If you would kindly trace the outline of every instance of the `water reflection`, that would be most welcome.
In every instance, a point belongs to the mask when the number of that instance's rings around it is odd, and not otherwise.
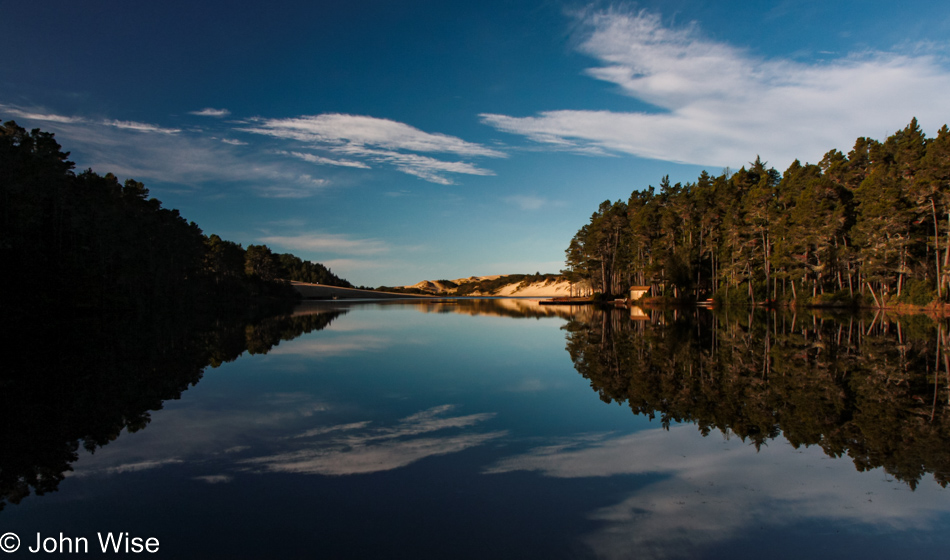
[[[588,306],[552,305],[541,305],[542,298],[454,298],[448,299],[396,300],[380,300],[367,304],[365,300],[345,301],[336,301],[331,305],[341,309],[357,307],[364,309],[389,309],[406,308],[429,314],[456,314],[472,316],[484,316],[505,317],[517,319],[532,318],[536,319],[557,317],[565,319],[581,315],[589,318],[592,307]],[[325,302],[308,302],[304,301],[297,309],[296,313],[307,313],[327,305]]]
[[[279,346],[281,341],[292,340],[306,333],[322,330],[356,304],[345,302],[303,304],[290,313],[265,319],[217,318],[154,314],[144,317],[38,317],[36,321],[4,325],[4,340],[17,352],[7,357],[0,395],[0,445],[4,451],[0,459],[0,510],[8,503],[18,503],[32,492],[39,495],[55,491],[72,469],[82,447],[91,452],[118,438],[123,431],[136,432],[150,424],[151,412],[162,408],[163,401],[180,398],[183,392],[200,381],[206,367],[214,368],[247,354],[297,355],[324,358],[385,350],[397,341],[390,335],[363,334],[334,340],[310,339],[302,344]],[[537,300],[485,300],[451,301],[386,301],[360,305],[365,308],[407,308],[427,313],[453,313],[522,318],[534,318],[570,315],[570,309],[541,307]],[[101,473],[133,472],[181,462],[173,457],[158,461],[148,460],[105,467]],[[261,460],[260,464],[277,470],[277,462]],[[415,454],[438,453],[438,445]],[[449,445],[465,445],[460,441],[449,441]]]
[[[420,305],[416,308],[427,313],[455,313],[474,316],[483,315],[516,318],[539,318],[554,317],[569,318],[584,310],[588,306],[576,306],[542,305],[539,299],[503,298],[497,299],[486,299],[450,300]]]
[[[470,427],[494,417],[493,412],[460,416],[445,416],[456,407],[452,405],[442,405],[408,416],[391,427],[370,427],[370,420],[342,425],[315,428],[290,437],[294,441],[276,454],[242,460],[241,464],[250,466],[253,472],[290,472],[304,474],[339,475],[363,474],[386,471],[404,467],[427,457],[459,452],[505,435],[505,431],[454,434],[437,437],[417,437],[423,434]],[[301,438],[309,440],[301,445]]]
[[[546,446],[501,461],[489,469],[489,473],[537,472],[551,478],[566,479],[653,475],[654,481],[621,497],[616,503],[590,511],[587,518],[599,521],[601,526],[582,538],[601,558],[629,558],[634,550],[638,558],[699,557],[710,554],[709,550],[747,538],[750,531],[762,532],[763,527],[791,533],[802,520],[817,519],[831,527],[882,534],[915,529],[938,529],[940,517],[946,510],[946,496],[934,492],[914,493],[898,481],[884,482],[878,477],[856,477],[853,469],[820,453],[798,450],[786,445],[775,445],[764,452],[756,452],[738,438],[709,437],[698,439],[692,426],[678,425],[666,430],[647,430],[628,435],[592,434]],[[767,548],[761,547],[754,556],[772,557]],[[726,556],[743,557],[734,552]],[[822,556],[829,552],[826,543]],[[844,543],[842,536],[833,540]]]
[[[17,351],[5,356],[0,409],[0,510],[8,503],[18,503],[32,492],[38,495],[56,491],[78,458],[80,447],[92,452],[118,438],[123,431],[136,432],[148,426],[152,411],[161,409],[164,401],[180,398],[185,390],[199,382],[206,367],[217,367],[238,358],[242,353],[259,354],[267,352],[282,340],[289,340],[307,332],[323,329],[347,310],[325,308],[305,314],[250,321],[239,319],[222,320],[178,315],[138,317],[37,317],[38,322],[20,322],[4,325],[4,341]],[[144,470],[179,460],[172,458],[115,466],[114,473]]]
[[[85,335],[55,327],[72,357],[63,359],[34,342],[32,363],[76,364],[44,375],[68,386],[78,401],[53,410],[66,393],[35,387],[31,407],[50,412],[51,428],[20,419],[21,435],[4,427],[4,442],[38,435],[34,449],[72,449],[74,454],[49,463],[25,444],[0,458],[3,477],[20,462],[34,471],[65,477],[59,494],[3,511],[4,532],[87,534],[115,525],[160,536],[165,554],[178,558],[332,557],[483,558],[499,555],[523,558],[824,557],[889,554],[910,540],[918,544],[915,555],[945,554],[950,512],[944,488],[948,382],[943,342],[946,327],[923,318],[733,315],[542,306],[531,300],[463,300],[440,302],[313,303],[269,321],[198,323],[190,327],[148,327],[132,320],[114,326],[82,324]],[[7,402],[30,398],[25,374],[10,378],[22,387]],[[92,390],[112,383],[121,395],[149,398],[129,401]],[[281,538],[255,539],[262,527]],[[87,433],[97,452],[82,453]],[[92,410],[70,413],[81,402]]]
[[[574,318],[566,325],[567,349],[578,372],[589,380],[604,402],[625,402],[634,413],[660,418],[664,427],[676,422],[694,422],[705,436],[715,430],[734,435],[759,447],[781,435],[795,447],[816,445],[831,457],[849,456],[859,472],[879,467],[914,488],[925,474],[931,474],[942,487],[950,480],[950,367],[948,362],[946,325],[923,316],[826,318],[818,315],[777,314],[763,311],[752,314],[715,313],[698,310],[687,312],[652,312],[648,320],[630,320],[626,313],[597,311],[591,318]]]

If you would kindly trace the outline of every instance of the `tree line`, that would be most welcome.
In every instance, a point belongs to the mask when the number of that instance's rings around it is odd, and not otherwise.
[[[682,299],[712,298],[720,302],[783,305],[807,304],[882,305],[898,302],[917,304],[947,301],[950,290],[950,130],[945,124],[934,138],[927,138],[915,120],[882,142],[861,137],[848,154],[831,149],[817,165],[795,161],[781,174],[759,158],[735,173],[727,169],[715,177],[704,171],[695,182],[671,184],[667,175],[658,186],[633,192],[627,201],[603,202],[566,248],[566,274],[573,282],[588,283],[600,293],[622,295],[630,285],[650,286],[654,296]]]
[[[248,302],[262,298],[291,298],[295,293],[285,280],[295,280],[351,287],[323,265],[302,260],[292,254],[277,254],[265,245],[250,245],[246,248],[215,235],[206,236],[196,223],[187,221],[174,209],[165,209],[141,182],[129,179],[122,183],[111,173],[102,176],[90,170],[74,173],[74,165],[51,134],[35,128],[29,133],[12,120],[0,125],[0,255],[18,305],[73,305],[101,309],[175,305],[191,307],[197,304]]]

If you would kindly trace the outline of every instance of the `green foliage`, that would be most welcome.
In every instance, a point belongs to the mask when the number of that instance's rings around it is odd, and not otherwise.
[[[758,158],[735,173],[726,171],[714,178],[704,171],[695,183],[673,184],[665,176],[658,187],[633,192],[627,203],[605,201],[577,233],[566,250],[567,275],[573,282],[586,282],[596,291],[620,294],[630,285],[650,285],[652,296],[703,300],[711,294],[723,304],[851,305],[869,300],[923,304],[950,299],[950,131],[944,125],[935,139],[926,139],[915,118],[907,127],[881,142],[860,137],[847,155],[833,149],[816,165],[794,161],[782,175]]]
[[[270,249],[265,245],[249,245],[245,253],[245,273],[249,276],[265,282],[271,282],[276,280],[280,274],[280,262]]]
[[[142,183],[130,179],[121,184],[112,173],[101,176],[88,169],[76,175],[66,153],[61,151],[52,134],[35,129],[28,133],[11,120],[0,126],[0,257],[9,273],[7,280],[17,306],[77,306],[96,309],[143,309],[248,304],[252,298],[293,298],[297,295],[282,279],[304,276],[336,285],[350,285],[316,263],[304,263],[291,255],[275,255],[264,245],[253,245],[245,249],[216,235],[205,237],[198,225],[182,218],[177,210],[164,208]]]
[[[284,279],[301,282],[320,284],[331,286],[351,288],[351,283],[338,277],[322,264],[309,261],[305,261],[294,255],[285,253],[276,255],[279,262],[279,276]]]
[[[612,203],[608,200],[603,202],[584,227],[574,236],[566,253],[566,261],[568,268],[565,272],[568,278],[586,283],[592,289],[603,293],[623,296],[630,283],[625,274],[630,269],[630,227],[628,217],[628,205],[620,201]]]
[[[712,298],[717,305],[728,305],[732,306],[739,305],[748,305],[752,303],[752,301],[747,291],[740,288],[730,288],[728,286],[721,288],[712,295]]]
[[[902,294],[897,300],[901,303],[905,303],[915,305],[926,305],[934,301],[936,294],[931,284],[928,281],[912,278],[907,281],[904,287]]]
[[[851,308],[860,307],[863,300],[859,295],[852,296],[848,290],[838,290],[840,291],[821,294],[814,297],[809,300],[810,305],[817,307],[834,307]]]
[[[431,293],[426,291],[419,288],[403,287],[397,287],[382,286],[375,288],[376,291],[392,293],[410,294],[417,295],[432,295]]]

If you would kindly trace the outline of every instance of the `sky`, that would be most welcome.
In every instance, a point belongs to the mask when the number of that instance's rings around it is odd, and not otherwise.
[[[261,244],[324,264],[357,286],[406,285],[426,279],[560,271],[570,239],[604,200],[622,200],[669,175],[673,183],[742,167],[759,157],[781,172],[795,160],[816,163],[832,148],[847,153],[858,136],[884,139],[916,118],[930,138],[950,117],[950,4],[928,1],[825,1],[675,0],[622,3],[531,0],[463,2],[425,1],[216,1],[0,0],[5,52],[0,58],[0,120],[53,132],[78,168],[142,181],[166,208],[175,208],[205,231],[242,244]]]

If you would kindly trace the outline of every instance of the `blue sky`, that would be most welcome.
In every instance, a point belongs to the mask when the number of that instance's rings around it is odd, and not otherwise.
[[[5,40],[0,65],[0,119],[54,132],[79,167],[143,181],[154,196],[210,232],[246,245],[260,243],[322,263],[357,285],[401,285],[429,279],[559,270],[570,238],[604,199],[623,199],[669,174],[673,181],[693,181],[702,170],[738,169],[759,156],[782,172],[795,158],[816,163],[830,148],[848,152],[858,135],[882,139],[917,117],[929,137],[950,120],[950,6],[940,2],[814,1],[776,2],[677,0],[618,4],[534,1],[431,2],[425,1],[122,2],[116,1],[0,0]]]

